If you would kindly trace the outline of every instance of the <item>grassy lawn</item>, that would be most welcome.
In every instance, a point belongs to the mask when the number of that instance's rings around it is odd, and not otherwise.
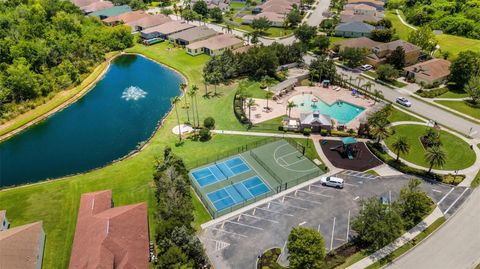
[[[0,191],[1,208],[7,210],[9,219],[13,227],[34,221],[43,220],[45,232],[47,236],[43,268],[64,268],[68,267],[71,246],[73,238],[80,196],[82,193],[112,188],[115,205],[119,206],[132,203],[147,201],[149,205],[150,227],[152,239],[155,231],[154,207],[155,209],[152,175],[154,168],[155,158],[161,156],[164,147],[169,146],[173,148],[174,153],[183,158],[187,166],[192,167],[205,158],[214,158],[219,154],[236,148],[240,145],[263,139],[263,137],[215,135],[209,142],[196,142],[188,140],[179,147],[174,146],[178,138],[170,131],[176,124],[175,114],[171,114],[165,119],[164,124],[153,137],[148,146],[136,155],[103,168],[87,173],[45,183]],[[197,84],[203,91],[203,86],[201,82],[201,74],[202,66],[209,57],[203,56],[190,57],[181,49],[166,50],[168,44],[159,44],[148,47],[137,45],[127,51],[142,53],[161,62],[178,69],[187,77],[190,83]],[[219,97],[203,98],[198,96],[199,114],[201,119],[211,115],[215,118],[217,128],[229,129],[241,126],[235,118],[232,105],[235,85],[218,87]],[[195,216],[195,227],[211,218],[199,201],[194,196]],[[179,110],[181,121],[186,121],[185,111]]]
[[[409,34],[413,29],[410,28],[402,23],[398,17],[395,10],[387,10],[385,13],[385,18],[390,20],[392,22],[393,26],[396,30],[396,34],[401,38],[399,39],[407,40]],[[403,17],[403,13],[400,10],[400,15],[401,13]],[[405,20],[404,16],[403,19]]]
[[[480,170],[479,170],[476,175],[474,179],[471,183],[471,188],[475,188],[479,186],[480,184]],[[477,147],[480,148],[480,144],[477,144]]]
[[[449,58],[452,59],[456,58],[459,52],[467,50],[471,50],[473,51],[480,52],[480,40],[475,39],[471,39],[464,37],[445,34],[437,35],[436,37],[439,43],[441,51],[448,51],[450,54]]]
[[[480,108],[475,108],[468,105],[463,101],[452,101],[437,100],[433,101],[435,102],[460,112],[480,120]]]
[[[247,5],[244,3],[238,2],[232,3],[234,2],[230,3],[230,8],[235,9],[241,9],[245,7]]]
[[[401,88],[407,86],[407,84],[396,80],[391,81],[387,81],[379,80],[385,83],[390,84],[399,88]],[[369,70],[371,71],[364,71],[363,73],[367,75],[376,79],[378,79],[378,74],[376,72]]]
[[[342,41],[347,39],[349,38],[339,37],[331,36],[329,37],[330,43],[330,48],[333,48],[334,47],[334,43],[337,42]]]
[[[470,167],[474,163],[476,158],[474,151],[471,150],[468,144],[456,136],[441,130],[440,139],[442,143],[442,148],[445,152],[447,161],[444,167],[434,167],[435,169],[448,170],[458,170]],[[391,146],[399,136],[405,136],[410,146],[410,152],[406,155],[400,156],[404,159],[412,163],[428,168],[429,164],[424,159],[425,151],[421,142],[420,143],[420,138],[425,132],[427,127],[420,125],[402,125],[393,127],[395,132],[393,135],[386,139],[386,144],[392,150]]]
[[[438,98],[464,98],[468,97],[468,94],[462,91],[449,91],[437,97]]]
[[[410,241],[401,247],[394,251],[389,255],[386,257],[367,267],[367,269],[374,269],[381,268],[390,263],[395,259],[399,257],[405,253],[436,230],[441,225],[445,222],[445,218],[441,217],[434,222],[428,227],[418,235],[415,238],[416,244],[414,244]]]
[[[272,38],[277,37],[281,37],[290,35],[293,33],[293,29],[289,28],[290,29],[286,29],[277,27],[271,27],[267,30],[266,30],[264,34],[262,34],[263,36],[272,37]],[[239,26],[234,27],[248,32],[252,32],[255,30],[249,25],[245,25],[243,24]]]
[[[398,109],[395,109],[395,106],[394,108],[392,111],[392,112],[388,118],[389,121],[392,122],[408,121],[423,122],[419,119]]]

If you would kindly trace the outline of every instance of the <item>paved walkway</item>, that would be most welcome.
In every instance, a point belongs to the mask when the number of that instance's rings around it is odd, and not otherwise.
[[[414,30],[417,30],[417,28],[405,22],[401,15],[400,14],[398,9],[396,9],[396,12],[397,16],[402,23],[403,24],[408,27]]]
[[[414,238],[418,235],[434,222],[441,217],[444,217],[441,211],[437,206],[433,212],[422,221],[413,228],[404,234],[399,238],[390,244],[381,249],[377,251],[371,255],[363,259],[348,267],[348,269],[362,269],[367,267],[371,265],[381,259],[385,257]]]

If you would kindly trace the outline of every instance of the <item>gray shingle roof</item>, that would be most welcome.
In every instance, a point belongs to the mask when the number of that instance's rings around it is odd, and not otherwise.
[[[353,22],[342,23],[338,25],[335,29],[337,31],[349,32],[368,33],[369,33],[376,28],[375,27],[371,25],[361,22],[357,22],[353,21]]]

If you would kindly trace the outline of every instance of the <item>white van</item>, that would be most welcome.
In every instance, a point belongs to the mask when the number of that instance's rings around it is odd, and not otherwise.
[[[321,184],[324,186],[328,186],[337,188],[342,189],[343,189],[344,185],[344,180],[340,178],[334,177],[322,177],[321,180]]]

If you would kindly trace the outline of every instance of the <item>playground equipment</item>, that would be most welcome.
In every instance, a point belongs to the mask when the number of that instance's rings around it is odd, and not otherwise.
[[[346,137],[342,139],[342,144],[334,147],[330,148],[330,150],[337,150],[342,156],[346,157],[351,160],[358,156],[359,151],[356,146],[357,142],[356,138],[350,137]]]

